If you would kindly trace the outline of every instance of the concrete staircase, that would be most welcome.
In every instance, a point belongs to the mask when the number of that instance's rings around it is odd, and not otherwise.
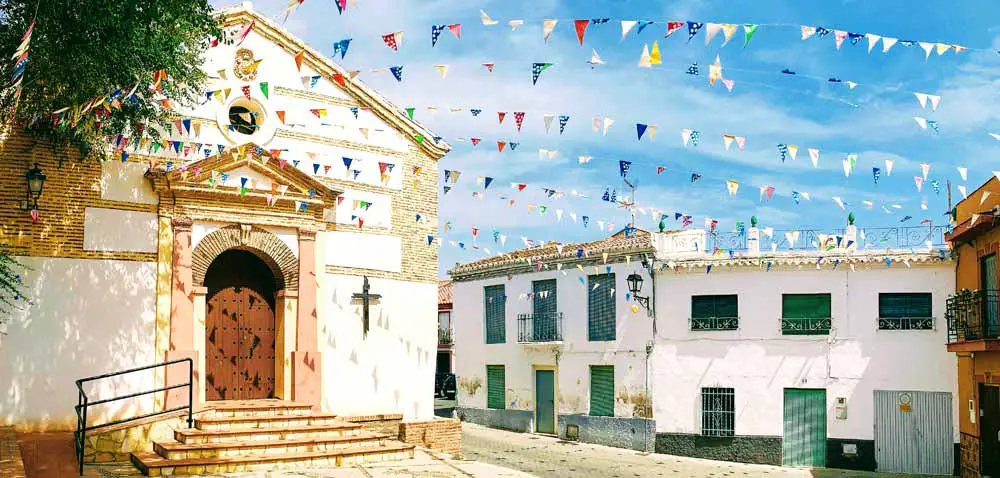
[[[278,400],[214,402],[212,409],[195,420],[195,428],[174,430],[175,441],[153,443],[154,453],[133,453],[130,460],[146,476],[168,476],[339,466],[413,458],[414,446],[396,441],[395,436],[363,430],[360,425],[344,421],[334,415],[313,413],[310,405]]]

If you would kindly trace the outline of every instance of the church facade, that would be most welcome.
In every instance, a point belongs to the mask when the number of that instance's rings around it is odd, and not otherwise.
[[[314,404],[314,409],[343,415],[402,414],[404,421],[431,420],[436,349],[437,246],[427,239],[437,230],[437,163],[449,146],[339,66],[246,5],[218,12],[223,26],[246,36],[208,49],[203,67],[210,77],[201,105],[177,110],[173,121],[146,127],[160,133],[116,140],[115,160],[99,162],[13,132],[0,144],[0,242],[27,267],[24,278],[31,305],[13,314],[0,339],[0,422],[24,429],[74,429],[77,379],[177,359],[193,359],[195,404],[219,400],[275,398]],[[186,363],[94,382],[86,392],[92,400],[175,385],[189,380]],[[108,404],[91,417],[91,424],[187,404],[187,390],[177,390]],[[47,176],[36,223],[23,207],[25,172],[37,165]]]

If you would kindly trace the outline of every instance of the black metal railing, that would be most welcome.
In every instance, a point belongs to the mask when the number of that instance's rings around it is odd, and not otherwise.
[[[781,327],[782,335],[828,335],[832,325],[832,318],[781,318]]]
[[[948,324],[949,343],[983,339],[1000,339],[1000,311],[997,290],[981,290],[971,291],[966,289],[959,292],[946,300],[946,317]]]
[[[524,343],[557,342],[562,341],[562,313],[552,313],[548,314],[518,314],[518,343]]]
[[[453,331],[450,329],[440,329],[439,327],[438,334],[438,339],[439,337],[438,344],[441,345],[451,345],[453,342]]]
[[[692,317],[690,320],[690,331],[710,331],[733,330],[737,330],[739,326],[739,317]]]
[[[187,421],[188,427],[193,427],[193,360],[189,357],[156,364],[76,380],[76,385],[79,393],[78,404],[75,409],[78,418],[77,429],[74,434],[74,438],[79,467],[80,476],[83,476],[84,454],[87,433],[102,428],[183,410],[187,410]],[[90,401],[84,390],[85,383],[157,368],[181,363],[186,361],[188,365],[188,378],[187,382],[100,400]],[[126,399],[177,389],[185,387],[188,389],[188,400],[187,405],[166,409],[130,418],[122,419],[96,425],[88,425],[88,408]]]
[[[926,247],[929,242],[932,246],[942,246],[946,244],[944,236],[948,231],[948,225],[929,225],[923,226],[868,228],[858,226],[857,249],[902,249]],[[759,242],[761,252],[770,252],[773,248],[777,250],[791,250],[815,249],[820,243],[819,236],[824,234],[836,236],[845,234],[844,228],[826,231],[807,229],[796,230],[776,230],[769,236],[761,232]],[[747,238],[745,232],[731,231],[727,232],[717,231],[708,235],[706,252],[712,252],[717,249],[723,251],[742,251],[747,249]]]

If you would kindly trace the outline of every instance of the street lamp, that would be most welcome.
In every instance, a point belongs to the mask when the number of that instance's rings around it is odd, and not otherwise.
[[[23,209],[30,209],[33,223],[38,221],[38,201],[41,195],[46,180],[46,176],[36,162],[32,168],[28,170],[25,176],[27,185],[26,200],[23,204]]]
[[[626,278],[630,293],[634,298],[643,308],[647,310],[647,315],[651,316],[651,311],[649,307],[649,296],[644,297],[639,295],[641,291],[643,283],[643,278],[635,272],[633,272]]]

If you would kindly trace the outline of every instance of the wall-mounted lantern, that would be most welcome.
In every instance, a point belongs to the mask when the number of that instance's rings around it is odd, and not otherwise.
[[[32,168],[27,171],[26,176],[26,199],[22,204],[22,209],[31,211],[32,222],[37,222],[38,218],[38,201],[42,193],[46,177],[36,161]]]
[[[628,285],[629,291],[636,302],[637,302],[647,311],[647,315],[651,316],[652,314],[649,305],[649,296],[640,296],[639,293],[641,292],[644,279],[638,274],[633,271],[626,279]]]

